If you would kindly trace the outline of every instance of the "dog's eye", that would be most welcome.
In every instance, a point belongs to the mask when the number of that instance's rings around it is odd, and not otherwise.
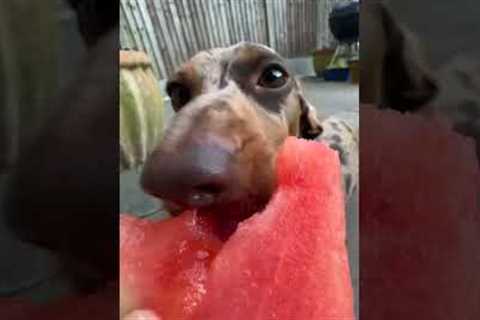
[[[186,86],[177,82],[170,82],[167,86],[166,90],[171,100],[172,104],[174,110],[177,111],[191,100],[191,98],[192,98],[190,89]]]
[[[258,82],[258,85],[265,88],[269,88],[273,89],[283,87],[287,82],[288,78],[288,74],[281,67],[277,65],[273,65],[266,68],[263,72]]]

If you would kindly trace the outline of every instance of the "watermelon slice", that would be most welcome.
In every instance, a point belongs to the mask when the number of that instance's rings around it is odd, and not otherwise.
[[[362,282],[360,318],[372,320],[437,319],[480,319],[480,280],[478,274],[480,263],[480,252],[477,247],[480,242],[480,176],[473,141],[456,134],[444,125],[434,123],[413,115],[405,115],[392,111],[379,111],[362,105],[362,120],[361,141],[369,141],[362,146],[360,166],[361,181],[360,218],[361,237],[360,248],[362,265],[360,269]]]
[[[207,284],[207,293],[199,310],[194,319],[225,319],[226,314],[230,320],[239,319],[353,319],[352,293],[345,241],[344,207],[338,156],[325,145],[314,142],[300,141],[292,138],[287,140],[277,159],[278,169],[279,189],[265,210],[240,224],[237,230],[226,243],[213,262],[210,271]]]
[[[166,320],[171,319],[180,320],[189,318],[192,314],[205,292],[204,287],[210,262],[221,247],[221,242],[216,237],[208,220],[202,217],[197,217],[194,212],[188,211],[177,217],[162,221],[147,221],[128,215],[122,215],[120,222],[120,250],[121,254],[120,273],[121,287],[128,290],[130,297],[123,298],[134,305],[140,305],[144,308],[154,310]],[[122,313],[129,311],[129,307],[121,306],[126,309]]]
[[[336,319],[347,320],[354,319],[352,294],[345,240],[344,206],[338,155],[324,144],[293,138],[287,139],[278,156],[277,163],[279,187],[266,209],[242,222],[230,238],[222,244],[215,235],[214,221],[199,221],[191,211],[177,217],[163,222],[140,221],[130,217],[123,217],[121,221],[121,276],[123,287],[130,290],[138,308],[153,308],[164,320],[177,319],[244,319]]]

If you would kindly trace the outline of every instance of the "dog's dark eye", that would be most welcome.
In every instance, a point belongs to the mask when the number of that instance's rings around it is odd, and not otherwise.
[[[176,82],[172,82],[168,84],[166,90],[171,100],[172,104],[174,110],[177,111],[191,100],[191,98],[192,98],[190,89],[186,86],[182,84]]]
[[[263,72],[258,82],[258,85],[265,88],[269,88],[273,89],[283,87],[287,82],[288,78],[288,74],[280,66],[274,65],[266,68]]]

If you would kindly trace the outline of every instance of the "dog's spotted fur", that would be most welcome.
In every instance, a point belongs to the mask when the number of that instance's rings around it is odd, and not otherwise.
[[[338,152],[342,168],[342,173],[345,192],[348,201],[358,186],[358,162],[359,140],[358,130],[351,126],[345,121],[332,116],[321,122],[322,127],[324,131],[319,138],[319,140],[327,143],[330,147]]]

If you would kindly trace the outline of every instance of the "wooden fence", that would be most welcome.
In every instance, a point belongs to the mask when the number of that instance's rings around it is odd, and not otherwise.
[[[146,51],[153,61],[153,68],[159,78],[165,78],[173,73],[174,69],[198,51],[213,47],[226,46],[242,41],[250,41],[262,43],[270,46],[286,57],[307,56],[315,48],[330,45],[333,40],[328,28],[328,14],[336,0],[121,0],[121,9],[120,14],[121,32],[120,36],[122,48]]]

